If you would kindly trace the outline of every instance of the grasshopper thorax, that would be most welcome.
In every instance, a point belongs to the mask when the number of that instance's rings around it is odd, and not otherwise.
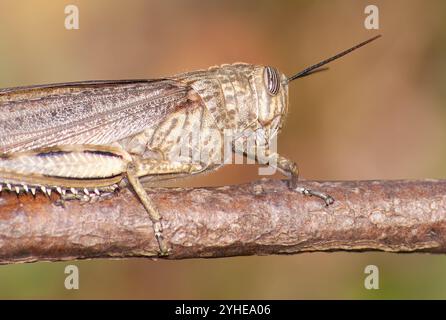
[[[281,126],[288,107],[288,85],[286,76],[274,68],[256,65],[239,63],[224,65],[197,72],[188,73],[177,76],[176,79],[186,81],[201,98],[214,119],[217,126],[220,130],[230,129],[238,132],[262,130],[262,134],[266,140],[276,134]]]

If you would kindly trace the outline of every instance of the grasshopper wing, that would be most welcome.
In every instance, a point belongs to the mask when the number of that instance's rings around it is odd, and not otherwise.
[[[57,145],[78,144],[91,144],[102,145],[111,143],[138,133],[149,127],[153,127],[187,100],[187,92],[191,89],[188,85],[169,79],[149,80],[93,81],[4,89],[0,89],[0,153],[7,153]]]

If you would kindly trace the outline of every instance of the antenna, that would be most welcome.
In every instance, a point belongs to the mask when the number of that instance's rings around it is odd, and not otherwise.
[[[304,77],[319,71],[327,70],[324,68],[318,69],[321,67],[357,49],[381,37],[381,35],[378,35],[365,41],[355,46],[335,55],[335,56],[329,58],[311,66],[303,70],[292,76],[287,79],[287,83],[288,83],[296,79]]]

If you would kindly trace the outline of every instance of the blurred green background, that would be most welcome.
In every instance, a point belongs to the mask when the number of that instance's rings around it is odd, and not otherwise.
[[[220,64],[240,61],[274,66],[289,75],[378,33],[384,34],[380,40],[330,65],[330,71],[296,81],[290,88],[290,113],[279,141],[279,151],[298,162],[304,178],[326,180],[367,179],[436,178],[446,177],[446,90],[446,2],[439,0],[422,1],[406,0],[380,1],[337,0],[301,1],[121,1],[115,0],[29,1],[0,0],[0,87],[98,79],[153,78]],[[79,261],[69,263],[38,263],[0,267],[0,298],[147,298],[154,299],[269,298],[273,299],[320,298],[384,298],[446,298],[446,257],[423,254],[359,253],[307,253],[293,256],[243,257],[207,260],[203,259],[180,261],[113,260]],[[186,185],[215,185],[240,183],[256,179],[256,166],[227,166],[215,173],[182,183]],[[376,4],[380,11],[380,31],[371,31],[364,28],[364,8],[369,4]],[[64,269],[67,264],[76,264],[80,269],[80,290],[64,289]],[[364,267],[371,263],[380,268],[380,290],[364,289]],[[64,29],[64,7],[69,4],[76,4],[80,11],[80,30]]]

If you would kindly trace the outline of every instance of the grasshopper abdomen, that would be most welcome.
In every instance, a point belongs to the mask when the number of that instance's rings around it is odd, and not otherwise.
[[[127,169],[127,165],[131,160],[130,156],[121,150],[112,147],[80,145],[71,145],[45,148],[3,155],[0,159],[0,174],[3,185],[16,192],[25,191],[30,191],[34,193],[36,188],[40,188],[44,192],[49,193],[53,190],[63,193],[67,191],[77,193],[79,189],[85,193],[93,192],[97,193],[104,188],[108,190],[122,179]]]

